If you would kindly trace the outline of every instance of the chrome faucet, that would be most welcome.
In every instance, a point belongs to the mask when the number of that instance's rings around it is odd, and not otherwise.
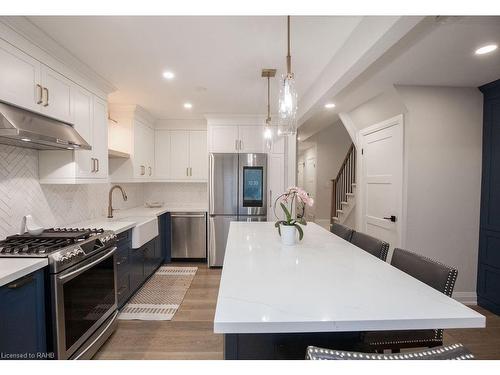
[[[115,185],[113,186],[112,186],[109,192],[108,211],[108,218],[113,218],[112,196],[112,194],[115,189],[119,189],[121,191],[122,195],[124,201],[127,201],[127,196],[123,188],[119,185]]]

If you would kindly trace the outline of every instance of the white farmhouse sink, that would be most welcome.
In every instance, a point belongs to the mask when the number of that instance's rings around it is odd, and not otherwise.
[[[159,235],[158,228],[158,224],[157,217],[132,217],[126,217],[114,219],[113,221],[124,222],[134,222],[137,224],[132,229],[132,248],[136,249],[140,247],[145,244]]]

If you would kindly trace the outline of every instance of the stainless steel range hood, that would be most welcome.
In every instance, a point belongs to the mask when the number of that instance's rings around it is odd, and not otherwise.
[[[21,147],[45,150],[66,149],[85,149],[90,150],[91,146],[79,135],[72,125],[17,107],[1,102],[0,103],[0,144],[6,144]]]

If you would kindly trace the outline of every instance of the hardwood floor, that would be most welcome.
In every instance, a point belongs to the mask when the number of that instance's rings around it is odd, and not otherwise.
[[[173,265],[198,266],[198,271],[180,307],[172,321],[119,321],[117,330],[95,356],[94,359],[223,359],[223,337],[213,333],[213,321],[221,273],[221,269],[210,269],[204,264],[190,264],[174,263]]]
[[[204,264],[196,264],[199,268],[179,310],[175,315],[172,321],[119,321],[117,330],[96,355],[93,359],[223,359],[223,337],[213,333],[213,321],[221,273],[221,269],[210,269]],[[444,344],[461,343],[472,351],[477,359],[500,359],[500,316],[495,315],[479,307],[472,307],[487,317],[487,329],[467,329],[445,330]],[[188,264],[174,263],[180,266],[193,266],[192,262]]]

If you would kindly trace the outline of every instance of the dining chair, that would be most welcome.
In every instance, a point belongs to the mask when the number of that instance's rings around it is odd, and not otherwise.
[[[404,249],[396,248],[393,253],[391,261],[391,265],[421,281],[433,288],[451,297],[458,274],[458,270],[437,261]],[[387,348],[397,352],[400,348],[419,347],[435,347],[443,344],[443,329],[428,329],[425,330],[383,331],[363,332],[362,337],[363,345],[371,350],[378,351],[382,351]]]
[[[382,354],[355,352],[319,348],[314,346],[309,346],[306,351],[306,360],[473,360],[474,356],[470,351],[461,344],[454,344],[452,345],[439,347],[417,351],[393,354]]]
[[[389,248],[389,244],[386,242],[378,239],[374,237],[368,235],[361,232],[353,231],[350,241],[353,244],[384,261],[386,261],[387,256]]]
[[[350,228],[341,224],[336,223],[332,223],[330,227],[330,232],[347,241],[350,241],[353,233],[354,231]]]

